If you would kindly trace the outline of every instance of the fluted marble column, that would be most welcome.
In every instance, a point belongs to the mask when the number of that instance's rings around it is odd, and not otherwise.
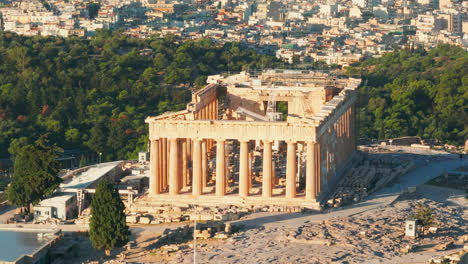
[[[150,147],[150,182],[149,191],[150,195],[155,195],[160,193],[160,181],[159,176],[160,176],[158,163],[159,161],[159,144],[158,140],[151,140]]]
[[[240,141],[240,156],[239,177],[239,196],[243,197],[247,197],[249,194],[249,181],[250,176],[248,174],[249,168],[248,161],[249,163],[248,150],[248,141]]]
[[[292,198],[296,197],[296,152],[297,144],[298,143],[289,141],[288,143],[287,141],[287,157],[286,178],[286,198]]]
[[[161,141],[162,147],[162,176],[161,174],[162,182],[162,189],[165,190],[166,190],[168,181],[167,182],[168,170],[168,157],[167,152],[168,154],[167,142],[167,138],[163,138]]]
[[[163,161],[163,154],[162,139],[159,139],[158,142],[158,162],[157,160],[158,166],[158,173],[159,175],[158,180],[159,192],[163,192],[164,188],[163,187]]]
[[[202,175],[201,144],[201,140],[199,139],[194,139],[193,142],[193,168],[192,172],[193,176],[192,181],[192,193],[195,197],[202,194]]]
[[[263,141],[263,165],[262,192],[262,196],[265,197],[272,197],[272,142],[270,141]]]
[[[316,166],[315,170],[316,172],[315,183],[316,193],[318,196],[321,191],[321,153],[320,146],[319,142],[315,144],[315,150],[314,148],[315,154],[315,162]]]
[[[224,196],[226,192],[226,178],[225,173],[226,169],[225,162],[225,141],[223,140],[217,140],[216,145],[216,195],[219,196]]]
[[[177,139],[175,138],[171,138],[170,140],[169,138],[170,146],[169,168],[169,193],[170,195],[174,195],[178,194],[180,189],[179,182],[179,172],[178,174],[179,169],[178,148]]]
[[[208,176],[208,171],[207,152],[207,140],[205,139],[206,140],[202,140],[201,147],[202,171],[202,188],[204,188],[207,186]]]
[[[313,142],[307,142],[306,157],[306,186],[305,190],[306,194],[306,200],[315,200],[316,198],[316,166],[315,147],[315,143]]]
[[[187,139],[183,139],[181,144],[183,145],[181,146],[182,152],[182,162],[181,160],[182,168],[182,183],[181,181],[182,187],[184,187],[188,186],[188,175],[187,171],[188,165],[187,144]]]

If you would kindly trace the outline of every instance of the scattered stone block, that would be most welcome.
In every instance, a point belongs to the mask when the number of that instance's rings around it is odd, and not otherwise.
[[[400,250],[401,253],[409,253],[413,251],[414,250],[414,246],[410,245],[406,245],[400,248]]]
[[[140,217],[139,222],[141,224],[149,224],[151,223],[151,219],[148,217]]]
[[[335,197],[333,206],[336,207],[340,207],[342,205],[343,199],[341,198],[336,198]]]
[[[286,186],[286,179],[284,178],[280,178],[278,181],[278,185],[281,186]]]
[[[231,234],[232,232],[232,227],[231,223],[226,223],[225,226],[224,232],[228,234]]]
[[[459,242],[464,243],[468,241],[468,234],[466,234],[461,236],[460,236],[458,240]]]
[[[211,233],[207,230],[196,230],[195,233],[196,238],[208,239],[212,237]]]
[[[130,215],[126,216],[126,222],[131,224],[135,224],[138,223],[140,216],[136,215]]]
[[[173,212],[180,213],[182,212],[182,208],[180,207],[173,207],[172,210]]]
[[[161,219],[159,218],[154,218],[151,222],[150,224],[158,224],[162,223]]]
[[[223,232],[217,232],[214,237],[214,238],[219,239],[227,239],[229,238],[227,234]]]
[[[437,251],[444,251],[452,248],[454,245],[453,241],[448,241],[450,242],[447,242],[440,244],[437,245],[433,248]]]
[[[285,194],[285,190],[282,188],[274,188],[272,192],[273,195],[281,195]]]
[[[360,231],[359,234],[360,236],[365,237],[369,235],[369,232],[367,231]]]
[[[168,253],[171,253],[179,251],[179,249],[180,249],[178,245],[165,245],[161,247],[161,250]]]

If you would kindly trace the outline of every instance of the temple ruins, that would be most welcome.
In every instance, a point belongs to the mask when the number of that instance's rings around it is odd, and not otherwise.
[[[211,206],[225,205],[246,206],[274,206],[318,209],[322,200],[332,191],[341,175],[351,164],[356,148],[355,104],[357,97],[357,88],[361,79],[305,70],[266,70],[260,73],[241,73],[228,76],[219,75],[209,76],[205,87],[192,94],[192,100],[183,111],[166,113],[145,119],[149,126],[150,154],[150,180],[149,193],[152,201],[157,204],[186,205],[192,204]]]

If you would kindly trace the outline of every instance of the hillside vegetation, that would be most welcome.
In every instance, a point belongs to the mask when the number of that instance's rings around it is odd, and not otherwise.
[[[181,41],[174,37],[155,37],[145,40],[131,38],[120,34],[102,31],[93,39],[48,37],[24,37],[9,33],[0,33],[0,158],[6,158],[15,153],[24,145],[33,142],[46,133],[50,142],[66,149],[76,148],[89,151],[92,155],[103,152],[103,161],[118,159],[136,158],[136,152],[147,148],[147,127],[143,120],[148,116],[183,109],[190,98],[190,89],[203,86],[207,75],[250,68],[275,67],[276,58],[260,55],[238,43],[216,44],[209,40]],[[417,135],[447,143],[462,144],[468,135],[467,121],[468,77],[468,53],[457,47],[443,46],[428,52],[421,50],[404,50],[366,61],[349,70],[354,73],[363,73],[364,84],[360,89],[360,106],[359,117],[361,137],[382,139],[407,135]]]
[[[427,52],[422,49],[412,50],[406,49],[396,52],[387,54],[380,58],[364,61],[357,67],[350,68],[350,72],[363,74],[363,84],[360,88],[360,110],[359,114],[360,136],[363,138],[384,139],[408,135],[437,140],[442,143],[463,144],[468,137],[468,52],[458,47],[443,45]]]
[[[24,37],[9,33],[0,33],[0,159],[16,153],[20,146],[33,142],[41,135],[48,134],[49,141],[65,149],[77,148],[95,153],[103,152],[103,161],[117,159],[136,158],[136,151],[146,149],[147,139],[147,127],[144,122],[146,116],[155,115],[168,111],[183,109],[190,98],[190,87],[200,87],[205,81],[207,75],[228,71],[239,71],[244,67],[259,68],[273,65],[275,58],[259,55],[237,43],[230,43],[220,46],[207,39],[182,42],[173,37],[156,37],[146,40],[142,40],[104,31],[92,39],[48,37]]]

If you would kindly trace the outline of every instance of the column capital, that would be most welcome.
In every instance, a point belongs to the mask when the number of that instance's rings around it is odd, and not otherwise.
[[[284,141],[289,145],[292,144],[296,145],[297,143],[297,141],[289,140]]]
[[[261,141],[265,144],[272,144],[273,142],[273,140],[263,140]]]
[[[242,143],[246,143],[250,142],[250,139],[238,139],[238,141]]]
[[[215,138],[214,140],[217,142],[224,142],[227,140],[224,138]]]

